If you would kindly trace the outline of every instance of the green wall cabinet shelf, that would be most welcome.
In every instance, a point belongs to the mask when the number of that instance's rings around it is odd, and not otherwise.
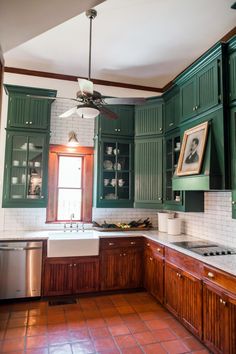
[[[163,113],[162,115],[163,107],[163,99],[151,99],[145,104],[140,106],[136,106],[135,111],[135,137],[142,137],[156,135],[163,135]]]
[[[25,87],[9,85],[4,85],[5,89],[9,97],[8,105],[8,109],[7,128],[20,129],[40,130],[45,131],[49,131],[50,127],[50,121],[51,105],[54,100],[46,99],[48,97],[55,97],[57,92],[54,90],[41,89]],[[37,96],[45,96],[45,99],[43,98],[38,98]],[[36,97],[32,97],[35,95]]]
[[[48,156],[49,134],[42,133],[28,132],[8,131],[6,140],[5,165],[3,196],[3,202],[2,204],[4,208],[11,207],[11,208],[42,207],[46,207],[47,203],[47,172]]]
[[[107,106],[108,108],[117,114],[119,118],[116,120],[110,120],[105,117],[101,115],[97,117],[96,122],[96,134],[102,135],[128,137],[133,137],[134,133],[134,107],[129,105],[123,105],[117,106],[119,105],[113,106]]]
[[[231,133],[230,139],[231,143],[231,175],[232,195],[232,216],[235,220],[236,218],[236,106],[231,109],[230,133]]]
[[[125,139],[116,139],[108,137],[104,137],[100,139],[96,138],[95,141],[95,177],[94,202],[94,206],[104,208],[108,207],[113,208],[128,208],[133,207],[133,140]]]
[[[159,208],[162,204],[162,163],[163,137],[157,137],[155,138],[147,138],[149,139],[140,138],[135,140],[135,204],[134,204],[136,208]]]
[[[165,125],[164,123],[165,128],[165,132],[171,131],[177,127],[179,123],[180,106],[179,103],[179,90],[174,88],[173,87],[164,97],[164,119]]]
[[[229,46],[229,98],[230,102],[236,101],[236,36],[230,41]]]

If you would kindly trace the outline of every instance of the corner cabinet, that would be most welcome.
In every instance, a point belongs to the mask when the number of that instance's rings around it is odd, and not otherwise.
[[[95,191],[94,195],[95,197],[94,204],[98,207],[133,207],[133,140],[120,139],[118,140],[106,137],[106,138],[96,139],[95,171],[96,169],[95,184]]]
[[[51,103],[54,101],[46,97],[56,97],[56,91],[50,90],[9,85],[5,85],[5,89],[9,97],[5,152],[5,166],[2,207],[6,208],[9,207],[13,208],[42,207],[47,207],[47,179],[48,159],[50,119]],[[34,96],[45,96],[45,98],[32,97]]]
[[[163,135],[163,99],[153,99],[148,102],[144,105],[136,106],[135,111],[135,137],[145,137],[155,135]]]

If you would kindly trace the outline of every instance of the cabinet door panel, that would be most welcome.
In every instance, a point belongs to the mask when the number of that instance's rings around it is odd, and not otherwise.
[[[25,97],[21,95],[11,95],[9,99],[8,116],[8,126],[13,127],[27,127],[29,119],[28,120],[29,114],[29,98]]]
[[[229,60],[229,67],[230,65],[229,74],[230,90],[229,94],[230,98],[230,101],[236,100],[236,51],[230,55]]]
[[[157,103],[156,105],[152,104],[153,105],[148,105],[140,106],[136,107],[135,116],[135,136],[143,136],[158,135],[163,133],[162,111],[162,103]]]
[[[73,270],[73,291],[74,293],[93,292],[98,291],[99,285],[99,260],[87,259],[83,258],[85,259],[82,259],[78,262],[74,263]]]
[[[29,102],[29,124],[28,128],[48,129],[49,127],[49,118],[48,120],[50,104],[47,99],[41,99],[31,98]]]
[[[73,273],[72,263],[62,262],[53,262],[55,263],[46,262],[45,266],[44,279],[44,296],[65,295],[71,294],[72,292],[72,271]]]
[[[196,79],[194,76],[194,78],[187,81],[181,88],[181,119],[183,120],[191,117],[195,115],[196,99]]]
[[[156,139],[149,139],[140,141],[136,140],[135,159],[135,202],[153,205],[162,204],[162,138],[158,138]]]
[[[228,306],[229,322],[229,327],[227,328],[229,333],[229,353],[232,354],[236,353],[236,301],[232,302],[230,301]]]
[[[231,141],[231,176],[232,194],[232,216],[235,220],[236,218],[236,107],[235,107],[231,109],[230,135]]]
[[[122,287],[122,273],[123,259],[122,250],[118,249],[114,250],[107,250],[102,252],[101,257],[100,269],[101,285],[101,290],[108,290],[121,289]]]
[[[175,316],[179,316],[180,315],[182,296],[181,282],[178,276],[179,269],[167,263],[165,265],[165,302],[166,306]]]
[[[186,273],[184,273],[181,278],[183,295],[182,307],[181,312],[181,316],[184,322],[189,328],[193,332],[199,337],[202,338],[202,284],[200,280]]]
[[[121,280],[122,288],[138,288],[142,286],[143,272],[143,253],[142,249],[138,249],[134,248],[135,249],[125,249],[123,252],[122,266],[121,273]]]
[[[205,69],[200,71],[197,76],[197,113],[199,113],[203,112],[212,107],[218,104],[218,64],[217,60],[212,63],[208,65]]]
[[[120,136],[133,136],[134,132],[134,110],[133,106],[109,106],[108,109],[114,112],[118,115],[118,119],[116,120],[110,120],[105,117],[101,115],[99,118],[100,126],[100,131],[99,133],[103,135],[103,134],[111,136],[111,135]]]

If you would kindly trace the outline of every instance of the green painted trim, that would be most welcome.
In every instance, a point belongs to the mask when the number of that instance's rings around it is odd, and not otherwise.
[[[14,85],[4,84],[4,86],[6,94],[21,94],[25,95],[29,94],[32,95],[36,95],[48,97],[56,97],[57,93],[57,90],[40,88],[30,87],[22,86],[18,86]]]
[[[228,43],[228,48],[229,52],[236,50],[236,35],[231,39],[230,40]]]

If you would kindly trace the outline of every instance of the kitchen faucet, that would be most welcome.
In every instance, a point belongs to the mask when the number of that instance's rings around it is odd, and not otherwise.
[[[74,222],[72,222],[74,217],[74,213],[73,212],[70,216],[70,228],[72,232],[73,223]]]

